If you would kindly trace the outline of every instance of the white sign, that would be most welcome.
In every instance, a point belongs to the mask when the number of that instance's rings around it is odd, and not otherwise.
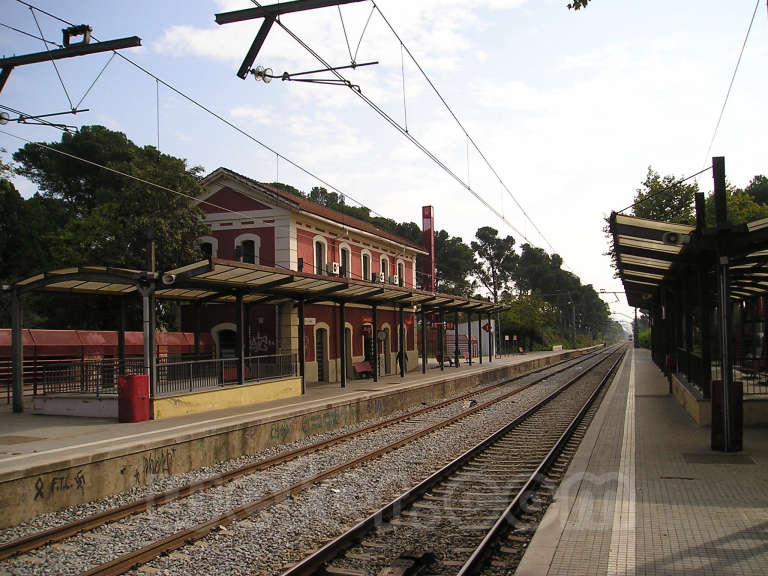
[[[505,335],[505,341],[509,341],[509,335]]]
[[[312,326],[316,324],[316,318],[312,317],[310,318],[305,318],[304,321],[304,325],[307,326]]]

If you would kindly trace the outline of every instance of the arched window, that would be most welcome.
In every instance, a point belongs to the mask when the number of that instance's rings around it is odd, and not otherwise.
[[[371,264],[371,255],[367,250],[363,250],[361,254],[362,264],[362,279],[366,281],[372,281]]]
[[[340,245],[339,252],[339,263],[340,267],[339,274],[342,277],[346,278],[351,276],[351,251],[349,245],[345,243]]]
[[[387,257],[382,256],[380,260],[380,272],[384,274],[384,282],[388,282],[389,274],[389,262]]]
[[[403,261],[399,260],[398,259],[397,266],[398,283],[401,287],[405,286],[405,267]]]
[[[216,258],[218,254],[218,241],[216,238],[209,236],[203,236],[198,239],[198,243],[203,254],[205,258]]]
[[[321,275],[325,274],[325,269],[327,254],[327,244],[325,239],[317,235],[314,240],[314,274]]]
[[[256,264],[260,264],[260,244],[261,240],[258,235],[248,233],[246,234],[242,234],[235,238],[235,249],[239,259],[242,262]]]

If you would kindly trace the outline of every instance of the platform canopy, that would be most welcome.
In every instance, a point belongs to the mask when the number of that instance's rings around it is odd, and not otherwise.
[[[707,254],[718,254],[728,259],[729,269],[729,291],[731,299],[743,299],[768,293],[768,217],[748,223],[717,228],[698,228],[688,225],[662,222],[614,213],[610,217],[610,230],[613,239],[614,259],[627,296],[628,305],[640,308],[648,308],[653,300],[658,301],[660,286],[667,284],[686,267],[697,263]]]
[[[341,301],[375,305],[393,305],[457,311],[490,313],[503,308],[491,302],[385,284],[332,276],[318,275],[279,268],[219,259],[203,260],[163,273],[95,266],[78,266],[41,273],[18,282],[12,287],[22,293],[30,291],[47,291],[80,294],[123,296],[140,292],[142,288],[154,286],[154,295],[161,299],[194,302],[234,302],[239,294],[245,303],[278,303],[301,300],[307,303]]]
[[[244,302],[278,303],[302,299],[307,303],[342,301],[369,304],[392,304],[430,308],[441,308],[460,311],[491,312],[501,308],[488,301],[426,291],[394,285],[333,276],[326,276],[227,260],[213,259],[198,262],[163,274],[156,295],[163,298],[196,299],[200,297],[189,295],[203,292],[209,295],[204,299],[211,301],[234,301],[237,294],[242,294]]]

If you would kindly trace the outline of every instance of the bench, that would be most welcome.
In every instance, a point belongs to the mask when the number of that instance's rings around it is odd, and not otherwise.
[[[446,355],[444,358],[444,362],[448,362],[449,366],[453,366],[454,364],[454,356],[452,355]],[[469,363],[469,356],[467,352],[463,352],[462,354],[461,351],[459,357],[464,359],[465,363]],[[438,361],[439,363],[440,359],[438,356]]]
[[[371,366],[368,361],[364,361],[360,362],[351,364],[357,378],[371,378],[373,375],[373,371]]]

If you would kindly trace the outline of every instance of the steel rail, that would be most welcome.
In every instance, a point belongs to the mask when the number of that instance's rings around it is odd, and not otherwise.
[[[401,422],[408,419],[460,402],[546,370],[561,366],[554,374],[587,361],[602,350],[576,358],[576,362],[571,358],[540,368],[528,371],[514,377],[411,412],[388,419],[302,448],[298,448],[262,461],[246,465],[210,478],[193,482],[160,494],[147,496],[133,502],[11,541],[0,546],[0,561],[41,547],[47,544],[58,542],[82,532],[88,531],[108,523],[117,521],[132,515],[188,497],[196,493],[225,484],[239,478],[339,444],[351,439]],[[567,362],[570,366],[562,367]]]
[[[507,424],[465,452],[457,458],[356,525],[283,573],[281,576],[307,576],[319,573],[323,570],[324,565],[336,558],[343,552],[362,539],[366,533],[399,515],[401,511],[420,498],[427,492],[450,476],[456,471],[506,435],[598,366],[604,362],[604,358],[577,375]]]
[[[626,351],[614,363],[558,440],[536,469],[531,475],[515,497],[491,528],[467,561],[458,572],[456,576],[467,576],[471,574],[476,574],[482,569],[484,562],[490,554],[492,545],[507,531],[521,511],[523,503],[538,490],[546,472],[556,460],[565,446],[604,387],[614,374],[619,364],[623,361]]]
[[[384,455],[437,430],[446,427],[519,393],[556,374],[578,365],[603,353],[604,348],[593,354],[584,356],[571,364],[552,373],[545,374],[526,385],[464,411],[387,445],[298,482],[286,488],[266,495],[252,502],[190,528],[185,529],[84,572],[80,576],[112,576],[121,574],[135,567],[146,563],[159,556],[173,551],[202,538],[214,531],[235,521],[242,520],[291,496],[298,493],[319,482]],[[549,366],[528,373],[522,377],[546,370]],[[396,417],[403,420],[412,417],[417,413],[411,413],[404,418]],[[502,384],[487,387],[492,389]]]

